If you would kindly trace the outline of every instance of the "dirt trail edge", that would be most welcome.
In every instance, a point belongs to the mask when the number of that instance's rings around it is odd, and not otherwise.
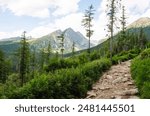
[[[115,65],[110,68],[110,70],[109,70],[103,74],[99,81],[93,85],[92,90],[89,91],[88,90],[86,99],[138,99],[140,98],[135,95],[138,93],[138,90],[135,85],[130,73],[130,69],[131,61],[128,61],[124,62],[120,63],[122,64]]]

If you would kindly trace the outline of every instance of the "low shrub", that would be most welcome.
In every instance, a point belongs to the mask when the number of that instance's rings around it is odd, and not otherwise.
[[[54,59],[56,58],[52,59],[51,60],[48,65],[48,66],[45,67],[46,72],[54,72],[55,70],[67,68],[77,67],[80,63],[79,64],[79,60],[74,58],[73,60],[73,58],[63,59]]]
[[[55,58],[51,59],[48,65],[48,66],[45,67],[46,72],[54,72],[56,70],[70,68],[74,67],[75,68],[80,65],[82,65],[89,62],[99,59],[100,59],[100,55],[101,54],[97,53],[97,51],[92,51],[94,52],[90,52],[92,53],[90,54],[86,52],[83,53],[77,56],[71,57],[70,58],[58,59]]]
[[[117,64],[120,60],[121,62],[126,61],[132,59],[138,56],[140,52],[140,50],[138,49],[131,49],[133,50],[125,51],[124,51],[118,54],[113,56],[112,61],[113,64]]]
[[[150,49],[147,49],[145,50],[136,58],[132,61],[131,69],[131,73],[133,78],[134,79],[137,86],[139,90],[139,95],[140,93],[141,98],[150,98],[150,56],[149,58],[150,54]]]
[[[98,60],[84,64],[83,66],[79,65],[79,66],[75,68],[73,67],[68,69],[64,69],[56,70],[52,75],[52,73],[41,75],[38,77],[29,82],[21,88],[15,90],[7,97],[10,98],[34,98],[39,99],[44,98],[42,99],[48,98],[52,99],[73,98],[82,98],[86,97],[86,94],[89,89],[91,89],[93,83],[99,79],[103,71],[108,70],[111,65],[110,61],[107,59],[100,59],[102,60]]]

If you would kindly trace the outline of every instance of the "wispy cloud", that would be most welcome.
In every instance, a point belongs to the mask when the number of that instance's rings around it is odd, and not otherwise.
[[[50,16],[51,15],[57,16],[60,15],[65,15],[69,13],[76,12],[78,9],[78,2],[81,0],[70,0],[66,1],[62,0],[14,0],[16,1],[12,0],[0,0],[0,6],[6,9],[8,9],[13,13],[18,16],[24,16],[22,15],[29,16],[42,18],[46,18]]]
[[[123,0],[123,2],[121,2],[125,5],[126,11],[127,23],[128,25],[135,21],[136,20],[141,17],[150,17],[150,0]],[[101,39],[105,38],[107,33],[108,32],[104,29],[108,28],[106,26],[108,22],[107,23],[106,12],[105,14],[106,8],[107,0],[102,0],[98,10],[100,13],[98,14],[99,16],[98,20],[95,20],[95,33],[94,38],[98,40]],[[119,18],[119,15],[118,16]]]

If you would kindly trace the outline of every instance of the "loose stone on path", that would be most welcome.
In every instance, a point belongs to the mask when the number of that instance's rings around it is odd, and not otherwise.
[[[130,73],[130,69],[131,61],[125,61],[127,62],[123,62],[120,64],[112,66],[107,72],[105,72],[98,82],[93,85],[92,90],[89,91],[88,90],[86,99],[139,99],[138,95],[137,97],[138,91],[138,90],[133,81]]]

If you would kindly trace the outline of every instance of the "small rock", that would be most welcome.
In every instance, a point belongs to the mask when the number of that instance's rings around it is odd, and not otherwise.
[[[91,89],[96,90],[100,89],[98,88],[100,87],[96,87],[96,86]]]
[[[112,79],[112,76],[108,75],[107,76],[106,75],[107,79]]]
[[[120,83],[122,81],[122,77],[120,77],[116,79],[112,82],[113,84]]]
[[[111,99],[115,99],[116,97],[115,96],[111,96]]]
[[[125,90],[123,93],[123,95],[134,95],[138,93],[138,89],[131,89],[129,90]]]
[[[98,89],[103,90],[109,90],[111,88],[109,87],[101,87]]]
[[[90,92],[88,92],[87,95],[86,99],[87,98],[91,98],[96,97],[96,93]]]
[[[135,96],[130,96],[129,99],[141,99],[139,97]]]
[[[115,99],[121,99],[123,97],[121,96],[116,96]]]
[[[127,77],[130,77],[130,74],[126,74],[123,76]]]
[[[128,86],[133,85],[135,84],[132,82],[128,82],[127,85],[130,85]]]
[[[122,82],[127,82],[128,80],[128,78],[124,78],[123,77]]]

